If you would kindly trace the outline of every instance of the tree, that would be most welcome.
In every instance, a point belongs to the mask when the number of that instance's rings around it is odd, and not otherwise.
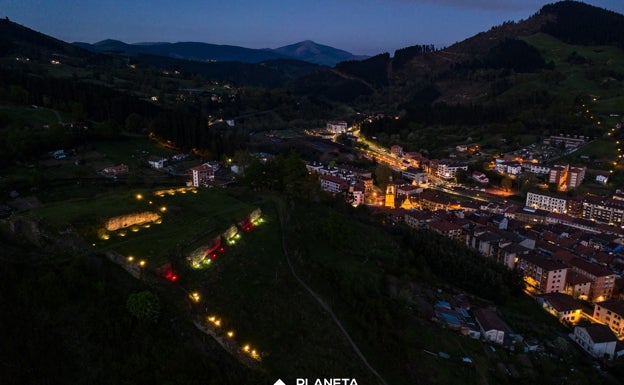
[[[456,182],[462,184],[467,182],[469,178],[468,177],[468,172],[462,169],[458,169],[455,175]]]
[[[160,313],[160,301],[158,297],[148,290],[131,294],[128,298],[126,305],[129,312],[141,322],[150,323],[157,323]]]
[[[127,117],[125,121],[125,127],[127,131],[134,132],[138,132],[141,130],[143,123],[143,117],[140,115],[136,113],[132,113],[127,116]]]
[[[384,164],[378,164],[375,170],[374,174],[377,186],[378,186],[384,191],[392,175],[392,169],[388,166]]]
[[[506,191],[510,191],[513,183],[512,179],[506,176],[501,181],[501,187]]]
[[[526,173],[521,173],[518,177],[518,182],[519,188],[523,194],[525,194],[529,191],[535,188],[537,181],[535,174],[528,172],[524,172]]]
[[[300,195],[306,192],[303,190],[304,182],[308,174],[305,164],[296,151],[291,151],[288,157],[284,158],[282,161],[282,166],[283,184],[286,192],[293,195]]]

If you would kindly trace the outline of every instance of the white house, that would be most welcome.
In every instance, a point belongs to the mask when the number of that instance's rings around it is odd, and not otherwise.
[[[164,167],[164,163],[165,163],[167,159],[163,158],[158,158],[160,159],[154,159],[148,160],[149,166],[155,169],[161,169]]]
[[[412,167],[408,167],[408,168],[402,171],[402,174],[403,178],[414,181],[416,183],[427,183],[428,181],[428,173],[421,169],[416,168]]]
[[[540,175],[544,175],[549,174],[550,170],[550,167],[545,165],[536,163],[527,162],[522,164],[523,170],[534,174]]]
[[[480,328],[481,334],[486,341],[493,342],[501,345],[504,343],[505,335],[511,333],[511,329],[506,325],[504,321],[500,319],[494,310],[487,308],[480,308],[473,311],[475,319]]]
[[[618,339],[607,325],[597,324],[592,324],[585,326],[576,326],[571,337],[582,349],[595,358],[604,358],[613,359],[615,356],[616,347]]]
[[[347,131],[347,122],[343,121],[328,121],[326,125],[326,130],[334,134],[339,134],[343,133]]]
[[[506,165],[506,173],[510,175],[517,175],[521,173],[522,171],[522,167],[520,163],[516,162],[508,162]]]

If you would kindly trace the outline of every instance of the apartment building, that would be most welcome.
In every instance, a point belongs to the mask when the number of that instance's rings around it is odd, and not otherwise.
[[[609,326],[613,332],[620,336],[624,334],[624,301],[620,300],[609,300],[595,304],[594,308],[593,317],[597,320]]]
[[[562,262],[539,255],[533,254],[519,255],[518,269],[521,272],[526,283],[543,293],[559,292],[561,293],[565,291],[565,284],[568,267]]]
[[[551,212],[558,213],[566,213],[567,211],[568,199],[565,195],[555,194],[547,192],[538,192],[535,191],[527,193],[526,202],[526,206],[536,209],[539,209]]]

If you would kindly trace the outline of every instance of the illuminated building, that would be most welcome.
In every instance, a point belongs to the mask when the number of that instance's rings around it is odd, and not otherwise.
[[[402,177],[406,179],[411,180],[418,184],[427,183],[428,181],[428,173],[421,169],[412,167],[408,167],[408,168],[402,171]]]
[[[569,165],[556,165],[551,168],[549,174],[548,179],[548,183],[556,185],[558,191],[566,191],[566,181],[568,177]]]
[[[395,197],[396,193],[395,190],[395,186],[393,183],[391,177],[390,180],[386,188],[385,201],[385,205],[386,207],[395,208]]]
[[[624,335],[624,301],[620,300],[609,300],[594,305],[593,317],[597,320],[609,326],[613,332],[620,336]]]
[[[463,162],[458,162],[447,159],[441,160],[431,160],[430,164],[430,168],[429,172],[437,177],[444,179],[451,179],[455,178],[458,170],[468,171],[468,165]]]
[[[591,281],[590,291],[588,300],[592,302],[601,302],[611,298],[615,284],[616,274],[605,267],[585,260],[577,257],[570,260],[567,263],[573,271],[585,276]]]
[[[560,322],[565,322],[575,324],[581,319],[582,311],[582,305],[571,296],[563,293],[554,292],[552,293],[543,294],[538,300],[546,311],[558,318]]]
[[[593,220],[607,224],[618,225],[622,225],[624,222],[624,201],[618,199],[594,197],[588,197],[582,201],[582,217],[586,219]]]
[[[208,164],[204,164],[194,167],[189,170],[190,182],[193,187],[198,187],[203,186],[209,183],[209,181],[214,179],[214,168]]]
[[[560,292],[564,292],[567,272],[569,267],[559,261],[535,254],[519,255],[518,268],[525,281],[538,290],[543,293]]]
[[[567,210],[568,200],[567,196],[545,192],[538,191],[532,191],[527,193],[526,200],[526,206],[531,207],[535,209],[539,209],[557,213],[565,213]]]

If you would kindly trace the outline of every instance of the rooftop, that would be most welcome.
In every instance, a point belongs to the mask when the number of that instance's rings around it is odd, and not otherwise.
[[[602,302],[601,302],[596,305],[606,309],[618,314],[618,315],[623,316],[624,316],[624,301],[612,299]]]
[[[512,331],[507,325],[497,314],[494,310],[487,308],[478,308],[473,311],[475,318],[480,325],[485,331],[492,330],[499,330],[508,333]]]
[[[592,324],[585,326],[579,327],[585,329],[594,343],[601,343],[608,342],[617,341],[617,337],[615,335],[607,325],[597,324]]]
[[[552,306],[556,311],[560,312],[580,309],[582,308],[581,304],[568,294],[554,292],[552,293],[543,294],[542,298]]]
[[[569,265],[585,272],[596,277],[603,277],[607,276],[614,275],[614,273],[608,269],[600,265],[586,261],[583,259],[578,257],[573,259],[568,262]]]

